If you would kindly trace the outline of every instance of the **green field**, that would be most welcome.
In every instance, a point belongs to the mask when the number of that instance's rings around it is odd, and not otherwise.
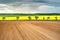
[[[59,13],[47,13],[49,14],[45,13],[41,13],[29,14],[30,13],[26,14],[19,13],[21,14],[17,13],[13,14],[15,13],[10,13],[6,14],[8,13],[2,13],[4,14],[0,13],[0,16],[40,16],[45,15],[43,16],[48,15],[50,16],[53,15],[51,16],[56,15],[60,15]]]

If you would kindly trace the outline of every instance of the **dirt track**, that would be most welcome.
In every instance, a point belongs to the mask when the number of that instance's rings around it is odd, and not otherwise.
[[[60,22],[58,20],[57,22],[55,21],[52,22],[52,21],[47,22],[49,21],[38,21],[40,22],[36,21],[35,22],[33,21],[28,22],[30,21],[0,21],[0,40],[60,40]]]

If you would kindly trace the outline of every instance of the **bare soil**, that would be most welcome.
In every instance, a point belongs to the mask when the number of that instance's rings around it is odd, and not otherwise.
[[[60,21],[0,21],[0,40],[60,40]]]

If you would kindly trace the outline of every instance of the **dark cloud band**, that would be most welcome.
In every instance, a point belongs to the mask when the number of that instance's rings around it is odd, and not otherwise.
[[[8,3],[19,2],[25,2],[23,3],[27,2],[26,3],[30,2],[35,3],[43,3],[53,6],[60,6],[60,0],[0,0],[0,3],[4,3],[2,4]]]

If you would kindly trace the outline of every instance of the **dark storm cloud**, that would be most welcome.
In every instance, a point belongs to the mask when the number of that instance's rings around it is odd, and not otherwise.
[[[8,3],[20,1],[22,0],[0,0],[0,3]]]
[[[60,0],[0,0],[0,3],[5,3],[16,2],[37,2],[41,3],[39,2],[46,3],[53,3],[51,2],[55,3],[59,3],[60,1]]]
[[[20,2],[25,3],[23,2],[27,3],[29,2],[36,3],[44,3],[48,5],[55,6],[60,6],[60,0],[0,0],[0,3],[11,3],[16,2]]]
[[[46,2],[43,0],[0,0],[0,3],[6,3],[17,2]]]

